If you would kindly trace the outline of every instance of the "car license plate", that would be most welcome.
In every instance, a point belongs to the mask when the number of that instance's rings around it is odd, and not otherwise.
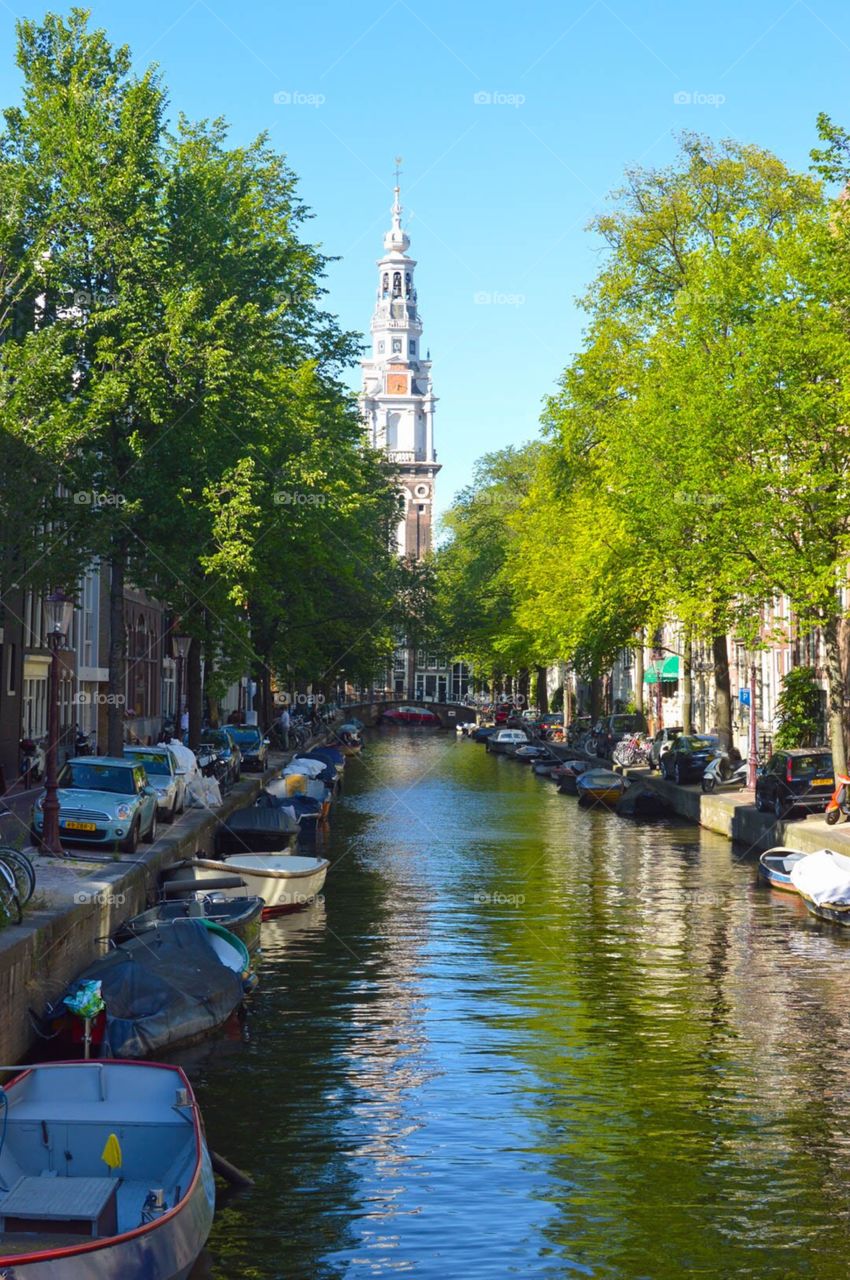
[[[85,822],[69,820],[59,824],[68,829],[93,832],[97,830],[96,824],[92,822]]]
[[[833,788],[834,784],[832,779],[813,779],[811,785],[814,787],[828,787]]]

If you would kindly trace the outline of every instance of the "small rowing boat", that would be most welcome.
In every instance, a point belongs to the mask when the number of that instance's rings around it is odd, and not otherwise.
[[[759,873],[773,888],[797,894],[799,890],[792,882],[790,873],[792,869],[806,854],[783,847],[775,847],[762,854],[759,860]]]
[[[330,863],[325,859],[281,853],[246,853],[234,854],[221,863],[203,858],[193,859],[191,865],[203,869],[220,871],[236,871],[245,881],[251,893],[264,899],[263,919],[288,911],[296,910],[310,902],[322,891]],[[223,890],[228,895],[235,891]]]
[[[850,858],[828,849],[824,849],[806,855],[790,868],[790,881],[802,898],[810,913],[822,919],[850,927]]]
[[[616,806],[628,785],[625,779],[620,775],[604,769],[590,769],[580,775],[576,781],[576,785],[579,802],[588,805]]]
[[[48,1063],[26,1068],[6,1085],[0,1168],[0,1275],[21,1280],[118,1280],[144,1276],[156,1280],[185,1280],[209,1236],[215,1205],[215,1184],[201,1116],[188,1079],[179,1066],[121,1061]]]

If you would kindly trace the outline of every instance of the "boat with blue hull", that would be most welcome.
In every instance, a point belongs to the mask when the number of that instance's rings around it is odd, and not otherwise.
[[[774,888],[791,893],[798,894],[799,890],[793,883],[791,879],[791,870],[800,860],[809,855],[784,847],[775,847],[762,854],[759,860],[759,875]]]
[[[215,1208],[215,1184],[200,1113],[187,1077],[178,1066],[154,1063],[81,1061],[28,1067],[5,1086],[4,1138],[0,1152],[0,1275],[18,1280],[186,1280],[208,1238]]]

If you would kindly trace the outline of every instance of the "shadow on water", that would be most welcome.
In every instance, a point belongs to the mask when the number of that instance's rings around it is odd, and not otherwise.
[[[196,1084],[212,1145],[256,1178],[256,1189],[223,1202],[195,1280],[411,1275],[422,1277],[588,1276],[662,1280],[688,1276],[843,1279],[849,1195],[845,1175],[850,1113],[848,939],[801,914],[798,902],[757,885],[754,866],[721,838],[674,822],[638,825],[599,810],[586,811],[523,767],[446,734],[372,732],[363,758],[353,761],[325,853],[334,860],[321,903],[264,926],[262,976],[242,1038],[202,1045],[183,1058]]]

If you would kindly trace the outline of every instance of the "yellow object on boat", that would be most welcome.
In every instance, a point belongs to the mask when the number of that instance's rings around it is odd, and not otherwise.
[[[307,780],[305,776],[300,774],[290,774],[285,776],[285,788],[287,797],[307,793]]]
[[[111,1170],[121,1167],[123,1159],[120,1143],[116,1135],[112,1132],[107,1140],[102,1153],[101,1158]]]

